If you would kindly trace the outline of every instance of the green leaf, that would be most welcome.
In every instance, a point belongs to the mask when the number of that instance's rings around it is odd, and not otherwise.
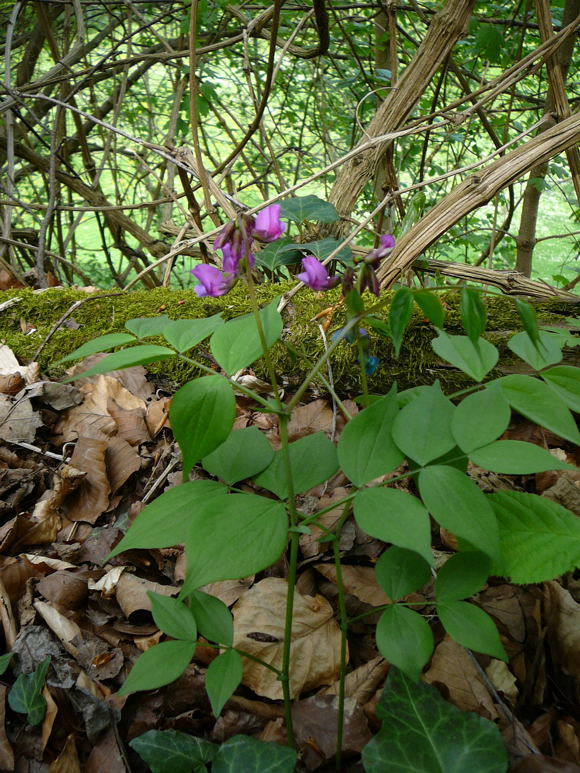
[[[162,731],[150,730],[145,733],[132,739],[129,744],[147,764],[153,773],[195,773],[207,770],[204,763],[210,763],[216,755],[218,749],[217,745],[205,740],[174,730],[166,730]]]
[[[107,557],[107,561],[126,550],[137,548],[141,549],[164,548],[184,543],[192,511],[198,504],[207,502],[210,497],[227,494],[228,490],[222,485],[213,481],[197,480],[177,486],[166,491],[141,511],[125,535]]]
[[[332,253],[342,242],[331,237],[327,237],[323,239],[311,242],[298,244],[298,246],[302,253],[315,256],[321,262]],[[347,265],[352,265],[352,250],[347,244],[335,255],[334,259],[339,261]]]
[[[527,584],[548,581],[580,566],[580,519],[568,510],[547,498],[526,493],[511,491],[504,491],[487,496],[494,511],[499,525],[503,562],[497,562],[493,572],[509,578],[513,583]]]
[[[476,484],[465,475],[453,467],[438,465],[423,469],[418,475],[419,489],[423,502],[437,522],[461,539],[495,559],[499,558],[499,532],[498,525],[489,501]]]
[[[540,339],[537,321],[535,311],[530,304],[520,299],[516,299],[516,307],[525,330],[532,342],[537,348],[540,343]]]
[[[508,768],[507,752],[499,729],[490,721],[472,712],[461,711],[441,697],[437,689],[422,682],[414,682],[396,668],[391,668],[384,691],[376,708],[377,714],[383,723],[379,732],[362,751],[362,761],[366,773],[383,773],[390,771],[405,773],[505,773]]]
[[[443,395],[438,380],[430,387],[421,391],[417,397],[400,411],[393,423],[393,438],[398,447],[408,456],[422,466],[444,454],[456,445],[451,430],[451,423],[455,409],[452,403]]]
[[[580,443],[580,435],[573,417],[568,408],[555,392],[544,382],[529,376],[519,375],[511,375],[501,379],[499,383],[506,398],[513,408],[527,418],[545,428],[574,443]]]
[[[413,295],[408,288],[402,287],[397,290],[393,298],[389,311],[389,325],[395,353],[395,357],[398,358],[400,353],[404,333],[411,318],[412,314]]]
[[[331,204],[314,195],[308,195],[301,197],[294,197],[280,201],[281,209],[281,217],[300,223],[308,220],[329,223],[337,221],[339,217],[335,207]]]
[[[532,443],[512,440],[499,440],[469,453],[470,459],[476,464],[493,472],[512,475],[529,474],[559,469],[578,469],[573,466],[560,461],[546,450]]]
[[[65,357],[57,361],[58,364],[79,358],[87,357],[92,354],[107,351],[118,346],[128,343],[134,343],[136,340],[134,336],[127,333],[111,333],[96,338],[84,344]]]
[[[495,25],[482,23],[475,36],[475,48],[482,58],[492,63],[500,62],[501,58],[501,53],[505,46],[506,42],[501,30],[497,29]]]
[[[149,591],[147,594],[151,602],[153,619],[160,630],[175,639],[190,641],[196,641],[198,636],[196,621],[192,612],[183,602],[171,597]]]
[[[491,564],[489,557],[483,553],[476,551],[467,551],[454,554],[439,570],[435,586],[435,594],[438,602],[453,601],[469,598],[482,589],[486,582],[490,572]]]
[[[199,633],[210,641],[228,646],[233,644],[233,620],[232,615],[227,606],[221,600],[216,597],[198,590],[194,590],[189,593],[190,607],[191,611],[195,618]]]
[[[451,425],[453,435],[459,447],[464,451],[468,453],[497,439],[508,428],[511,417],[511,410],[509,404],[498,386],[494,385],[464,398],[456,408]]]
[[[68,382],[95,375],[106,373],[112,371],[145,364],[156,361],[164,360],[175,356],[175,352],[167,347],[149,344],[151,345],[145,345],[135,346],[116,352],[109,354],[93,366],[84,371],[66,379],[67,383]]]
[[[416,552],[430,565],[434,564],[431,549],[430,521],[428,512],[419,499],[401,490],[381,487],[375,487],[362,490],[356,494],[354,501],[354,514],[357,525],[370,536],[381,540]]]
[[[178,641],[168,641],[155,645],[140,655],[135,662],[127,678],[117,694],[124,695],[138,691],[155,689],[168,684],[180,677],[190,663],[196,648],[196,642],[176,640]]]
[[[435,327],[442,328],[444,323],[445,313],[444,309],[438,296],[434,293],[428,290],[421,290],[414,293],[414,300],[420,308],[423,313],[427,318]]]
[[[269,442],[260,430],[256,427],[248,427],[231,432],[227,439],[214,451],[202,460],[202,465],[210,474],[220,478],[230,485],[255,475],[265,469],[272,461],[274,457],[274,452]]]
[[[243,667],[241,658],[237,650],[231,649],[222,653],[210,663],[206,675],[205,686],[212,708],[215,718],[219,716],[224,705],[240,684],[243,676]]]
[[[212,773],[274,773],[294,773],[297,761],[296,751],[277,743],[261,741],[248,736],[237,735],[230,738],[221,745],[212,765]]]
[[[487,374],[497,363],[500,354],[494,345],[482,338],[475,345],[467,336],[450,335],[440,330],[438,337],[431,342],[432,348],[439,356],[464,372],[477,382],[481,382]]]
[[[6,653],[0,656],[0,675],[5,673],[15,653],[11,652]]]
[[[551,389],[555,391],[571,410],[580,413],[580,368],[572,366],[561,365],[542,372],[541,376]]]
[[[266,568],[278,559],[286,546],[288,523],[284,504],[252,494],[234,494],[222,499],[215,498],[192,512],[186,546],[188,569],[186,579],[180,595],[185,596],[192,590],[218,580],[242,578]]]
[[[460,301],[460,310],[463,327],[468,337],[473,344],[477,343],[480,336],[485,331],[487,315],[486,307],[482,300],[481,295],[476,289],[469,287],[464,287],[461,292]]]
[[[299,439],[289,445],[290,464],[292,473],[295,494],[302,493],[325,481],[338,471],[338,463],[336,447],[323,432],[318,432]],[[264,471],[253,479],[256,484],[274,493],[281,499],[286,499],[289,493],[287,485],[283,450],[275,451],[273,462]]]
[[[250,365],[264,355],[254,315],[245,315],[229,321],[215,331],[211,338],[210,343],[211,352],[220,366],[229,375]],[[277,309],[278,297],[260,311],[260,316],[264,330],[267,345],[270,349],[280,336],[282,329],[282,319]]]
[[[396,601],[423,587],[431,576],[430,566],[417,552],[394,546],[384,552],[375,566],[375,574],[378,583],[392,601]]]
[[[338,446],[338,459],[341,467],[349,479],[358,486],[390,472],[402,463],[404,456],[392,439],[391,430],[393,422],[399,411],[395,388],[358,414],[348,422],[342,431]]]
[[[420,614],[402,605],[393,604],[382,613],[376,628],[376,641],[377,647],[385,659],[394,666],[398,667],[412,680],[417,681],[424,666],[430,659],[433,649],[433,635],[428,624]]]
[[[302,245],[298,245],[289,237],[285,236],[268,244],[256,254],[256,263],[272,271],[283,265],[290,265],[299,261],[302,255],[299,248]]]
[[[232,428],[235,417],[236,405],[232,387],[224,377],[217,375],[200,377],[186,384],[178,390],[172,399],[169,414],[170,423],[176,440],[180,447],[183,459],[183,475],[185,480],[196,462],[211,453],[226,440]]]
[[[38,725],[43,721],[46,710],[46,701],[42,693],[51,659],[49,656],[39,664],[36,670],[28,674],[20,674],[10,689],[8,696],[8,704],[14,712],[27,714],[27,722],[31,725]]]
[[[140,339],[158,335],[162,335],[164,330],[172,321],[166,315],[161,316],[137,318],[129,320],[125,323],[125,327]]]
[[[221,313],[219,313],[208,318],[192,319],[183,319],[170,321],[163,329],[162,333],[168,343],[172,345],[178,352],[183,353],[194,347],[214,332],[220,326],[224,324]]]
[[[504,661],[508,660],[500,640],[498,631],[492,619],[481,609],[465,601],[448,601],[437,604],[437,611],[440,621],[447,632],[456,642],[469,649],[486,654]]]
[[[536,370],[540,370],[550,365],[560,362],[562,358],[561,343],[549,333],[542,331],[539,334],[540,343],[536,345],[529,336],[527,332],[523,331],[511,337],[507,347]]]

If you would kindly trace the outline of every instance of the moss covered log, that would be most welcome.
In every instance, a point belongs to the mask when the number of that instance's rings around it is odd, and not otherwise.
[[[220,312],[228,319],[250,311],[244,285],[239,285],[223,298],[198,298],[192,290],[179,291],[162,288],[117,294],[102,292],[89,295],[82,291],[60,288],[37,292],[27,290],[0,292],[0,304],[14,297],[18,302],[0,311],[0,341],[10,346],[21,362],[29,362],[47,339],[38,357],[42,370],[55,379],[63,374],[65,366],[56,364],[60,358],[97,336],[123,330],[125,321],[137,317],[148,317],[164,314],[173,319],[206,317]],[[396,380],[400,389],[440,379],[445,390],[454,390],[473,383],[463,374],[438,359],[429,344],[435,332],[416,309],[407,331],[399,360],[395,359],[391,342],[370,330],[371,353],[380,358],[381,364],[369,384],[372,391],[383,392]],[[324,350],[324,342],[316,315],[341,300],[338,289],[322,295],[305,290],[295,296],[283,314],[285,326],[283,336],[290,349],[278,344],[274,350],[275,366],[281,382],[291,388],[300,382],[312,363]],[[506,346],[510,336],[522,328],[513,298],[493,295],[488,302],[488,325],[486,337],[500,348],[502,370],[509,369],[515,358]],[[359,393],[357,354],[348,343],[342,341],[332,359],[332,374],[338,392],[343,395]],[[192,366],[177,359],[146,366],[149,372],[174,384],[181,384],[196,374]],[[548,301],[534,304],[540,321],[554,323],[576,314],[577,306],[561,301]],[[446,330],[450,333],[462,333],[458,305],[458,293],[450,292],[441,297],[446,307]],[[257,287],[260,302],[266,304],[289,289],[293,284],[270,284]],[[344,309],[339,305],[334,311],[328,337],[345,323]],[[206,341],[194,355],[206,363],[212,361]],[[376,316],[386,318],[389,298],[387,293]],[[54,331],[54,326],[78,302],[71,315]],[[266,377],[265,370],[259,362],[253,367],[257,375]],[[370,296],[369,305],[377,300]]]

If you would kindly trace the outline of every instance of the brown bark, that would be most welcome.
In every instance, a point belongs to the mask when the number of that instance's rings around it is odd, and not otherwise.
[[[551,158],[577,143],[580,138],[580,112],[552,127],[471,176],[453,190],[435,206],[403,236],[391,254],[388,261],[379,268],[378,274],[383,288],[389,288],[404,271],[411,267],[415,260],[444,233],[474,209],[487,203],[501,190],[518,179],[535,165],[545,163]]]
[[[543,183],[548,169],[548,161],[536,165],[531,169],[523,198],[519,229],[517,239],[516,270],[526,276],[531,276],[533,252],[536,242],[536,228]],[[545,113],[551,113],[555,108],[560,119],[570,116],[571,112],[565,91],[566,74],[570,63],[576,38],[576,33],[565,41],[555,56],[548,59],[548,72],[550,83],[545,105]],[[553,36],[550,20],[551,16],[548,0],[537,0],[537,8],[542,39],[546,40]],[[567,150],[567,157],[575,187],[577,198],[580,203],[580,153],[577,147],[572,147]],[[574,20],[580,12],[580,0],[566,0],[562,26],[566,26]]]
[[[435,15],[423,40],[414,58],[405,70],[394,88],[379,107],[359,144],[363,144],[372,138],[398,129],[415,108],[423,92],[457,40],[463,33],[475,0],[448,0],[444,8]],[[386,141],[354,157],[341,168],[328,199],[336,208],[341,217],[349,217],[364,186],[374,178],[390,141]]]

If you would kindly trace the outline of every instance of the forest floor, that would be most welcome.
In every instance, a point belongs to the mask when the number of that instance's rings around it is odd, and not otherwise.
[[[183,676],[165,688],[121,697],[117,693],[138,655],[164,637],[153,621],[147,590],[175,594],[185,575],[183,548],[127,551],[107,563],[105,559],[143,507],[164,491],[181,483],[180,456],[167,420],[170,395],[157,390],[142,366],[79,380],[73,385],[47,381],[32,365],[11,374],[1,367],[0,390],[11,407],[0,428],[0,548],[0,615],[7,651],[18,652],[0,683],[0,770],[54,773],[147,771],[147,766],[129,744],[145,731],[173,729],[220,743],[237,734],[285,743],[282,703],[276,696],[276,675],[263,669],[259,680],[250,674],[256,665],[248,662],[243,684],[215,719],[204,688],[205,671],[217,651],[201,645]],[[432,625],[437,647],[423,678],[460,709],[475,712],[499,725],[508,749],[511,771],[580,771],[580,580],[570,575],[553,582],[521,587],[495,577],[473,601],[495,619],[510,663],[473,654],[446,637],[433,615],[431,582],[412,598]],[[359,752],[381,725],[374,710],[389,668],[375,646],[374,633],[378,613],[355,622],[350,631],[347,695],[353,701],[344,735],[345,771],[362,771]],[[294,719],[302,770],[334,771],[336,683],[310,672],[304,676],[309,688],[295,705]],[[386,545],[364,534],[351,518],[344,530],[340,546],[349,617],[365,613],[389,601],[374,579],[373,567]],[[305,618],[326,609],[326,623],[336,625],[336,578],[331,548],[316,531],[301,535],[297,602]],[[257,576],[215,583],[205,589],[232,607],[237,626],[251,624],[258,603],[269,605],[273,625],[283,626],[283,600],[279,594],[287,571],[284,558]],[[472,466],[469,474],[485,492],[511,488],[547,496],[580,515],[580,472],[566,470],[527,476],[497,476]],[[311,396],[296,410],[290,426],[291,441],[320,430],[336,440],[344,424],[330,401]],[[29,724],[26,713],[15,712],[7,699],[19,673],[35,670],[49,655],[51,659],[46,682],[28,702],[47,706],[37,724]],[[525,420],[516,418],[505,437],[537,443],[562,459],[578,464],[577,449]],[[349,482],[340,474],[300,497],[299,510],[312,513],[344,497]],[[235,428],[255,426],[278,448],[277,420],[239,398]],[[454,536],[434,527],[433,541],[439,566],[454,551]],[[295,642],[293,669],[311,668]],[[322,638],[316,645],[318,661],[328,658]],[[323,516],[330,529],[342,510]],[[272,637],[271,658],[282,643]],[[195,468],[194,477],[210,477],[200,468]]]

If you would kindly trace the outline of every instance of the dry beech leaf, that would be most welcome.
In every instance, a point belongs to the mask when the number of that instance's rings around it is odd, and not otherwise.
[[[326,542],[321,544],[318,540],[327,533],[315,525],[311,525],[309,534],[301,534],[299,539],[301,551],[305,558],[311,558],[315,556],[320,556],[324,553],[330,550],[330,543]],[[316,506],[316,509],[321,510],[339,501],[349,494],[349,490],[343,487],[337,487],[331,494],[321,497]],[[336,507],[319,517],[319,522],[328,529],[332,530],[343,514],[344,510],[344,504]],[[346,533],[344,529],[341,538],[341,549],[349,549],[352,545],[343,545],[343,538]]]
[[[46,711],[42,725],[41,738],[41,748],[44,750],[52,732],[55,720],[58,713],[58,707],[51,694],[49,688],[45,685],[42,691],[42,694],[46,702]]]
[[[68,499],[65,506],[67,517],[73,521],[79,520],[94,524],[99,517],[109,507],[110,486],[107,473],[106,463],[107,441],[84,437],[80,437],[70,460],[70,465],[87,474],[75,492]]]
[[[429,670],[425,673],[423,678],[428,684],[441,683],[448,689],[450,700],[459,708],[464,711],[473,711],[488,719],[495,720],[499,716],[489,691],[467,651],[460,645],[447,637],[437,647],[434,653]]]
[[[6,645],[6,649],[10,650],[14,644],[17,636],[17,625],[13,614],[11,602],[6,587],[0,578],[0,621],[4,634]]]
[[[531,754],[520,761],[518,765],[513,769],[513,773],[580,773],[580,766],[572,762],[567,761],[545,756],[541,754]]]
[[[81,773],[81,769],[76,747],[74,734],[70,734],[67,738],[64,747],[56,759],[52,763],[49,769],[49,773]]]
[[[301,692],[334,682],[338,678],[341,633],[330,605],[322,596],[307,597],[296,594],[293,613],[290,688],[291,697],[297,697]],[[281,669],[282,662],[287,584],[285,580],[278,578],[266,578],[255,585],[243,595],[233,608],[235,624],[234,645],[276,667]],[[283,697],[281,684],[275,673],[253,661],[245,660],[243,683],[259,695],[272,699],[279,699]]]
[[[75,659],[79,657],[79,649],[73,642],[79,643],[82,638],[82,630],[75,622],[67,618],[46,602],[40,601],[35,601],[33,606],[44,620],[48,626],[60,641],[65,650],[71,654]]]
[[[118,437],[122,438],[132,445],[138,445],[145,442],[149,442],[151,439],[145,420],[145,406],[132,409],[128,409],[120,406],[115,399],[110,398],[107,403],[107,409],[109,413],[115,421],[117,428],[117,433]]]
[[[169,413],[169,407],[171,401],[169,397],[163,397],[148,404],[146,410],[146,417],[145,419],[148,432],[152,439],[165,427],[169,427],[168,417]]]
[[[34,362],[24,366],[19,364],[17,359],[10,347],[5,344],[0,344],[0,374],[4,375],[19,374],[27,384],[31,384],[38,380],[39,374],[39,364]]]
[[[34,409],[30,400],[25,398],[15,399],[0,394],[0,435],[4,441],[34,443],[37,429],[43,426],[43,421],[38,411]]]
[[[32,516],[36,520],[41,521],[52,516],[59,515],[58,511],[67,496],[77,489],[81,482],[86,476],[86,472],[79,470],[73,466],[68,464],[63,464],[57,470],[53,478],[53,488],[44,493],[35,505]]]
[[[516,683],[516,677],[510,671],[506,663],[496,659],[492,659],[485,670],[487,675],[497,690],[502,693],[509,700],[512,705],[515,705],[519,692]]]
[[[110,728],[96,740],[92,747],[91,752],[85,766],[85,773],[101,773],[105,771],[108,773],[126,773],[127,769],[123,760],[123,756],[117,742],[114,730]]]
[[[547,611],[548,625],[548,634],[554,658],[566,673],[580,680],[580,604],[575,602],[571,594],[556,582],[552,581],[546,584],[548,607]]]
[[[113,437],[108,441],[105,456],[107,473],[110,485],[111,494],[115,494],[126,482],[130,476],[141,469],[141,459],[135,449],[126,440],[119,437]]]
[[[371,567],[350,566],[346,565],[341,568],[345,592],[352,595],[361,601],[372,606],[379,606],[390,603],[390,599],[384,592],[377,583],[374,571]],[[332,564],[318,564],[313,567],[315,569],[327,579],[336,584],[336,567]]]
[[[255,574],[246,578],[231,580],[217,581],[201,587],[200,590],[221,600],[228,608],[244,595],[251,586],[254,581]]]
[[[336,420],[332,408],[326,399],[319,399],[312,402],[299,406],[293,411],[291,419],[288,426],[288,431],[290,442],[319,431],[323,431],[329,434],[335,429]]]
[[[383,685],[391,665],[380,656],[377,656],[346,675],[345,684],[345,695],[356,700],[359,704],[364,705],[372,698],[378,688]],[[325,694],[338,694],[339,690],[339,680],[332,685],[322,691]]]
[[[83,606],[86,601],[88,593],[87,582],[86,576],[84,577],[66,570],[64,571],[57,571],[42,578],[39,582],[37,588],[47,601],[67,609],[78,609]]]
[[[5,727],[5,712],[7,687],[4,685],[0,685],[0,770],[10,771],[14,770],[14,754],[11,746],[6,734]]]
[[[179,588],[174,586],[163,585],[137,577],[135,575],[125,572],[119,577],[116,587],[116,599],[126,618],[130,621],[132,616],[144,611],[151,612],[151,604],[147,592],[152,591],[156,593],[171,596],[179,593]]]
[[[100,591],[104,597],[111,597],[115,591],[118,582],[121,576],[127,567],[125,566],[119,566],[109,569],[106,574],[97,581],[90,579],[88,581],[88,586],[89,590]]]

